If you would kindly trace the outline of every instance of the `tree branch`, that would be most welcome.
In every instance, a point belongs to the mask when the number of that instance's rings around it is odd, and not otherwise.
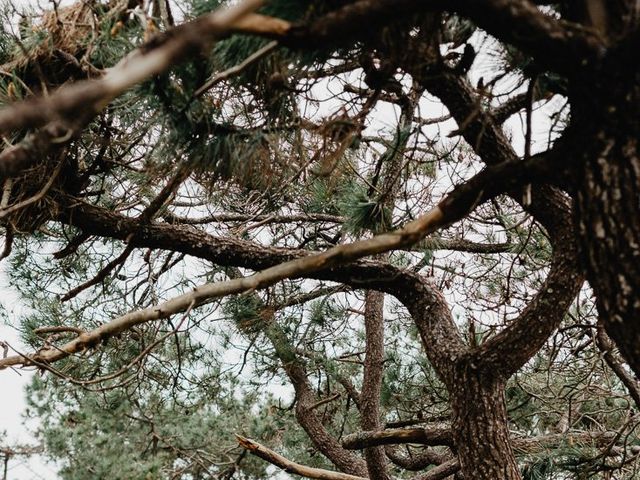
[[[437,425],[427,427],[400,429],[390,429],[379,431],[369,431],[354,433],[343,438],[343,446],[348,449],[361,450],[372,446],[406,444],[415,444],[431,446],[453,446],[453,439],[450,425]],[[620,438],[619,432],[613,431],[589,431],[585,432],[572,432],[544,435],[527,438],[512,438],[513,449],[520,454],[532,454],[548,448],[557,448],[566,443],[573,444],[577,446],[582,444],[590,446],[595,445],[601,447],[608,446],[612,440]]]
[[[415,13],[427,11],[449,11],[465,16],[497,38],[513,45],[535,58],[538,63],[561,72],[566,72],[580,66],[580,61],[598,56],[604,47],[603,39],[593,30],[555,18],[542,12],[535,4],[527,0],[433,0],[426,2],[415,0],[359,0],[329,13],[308,25],[298,25],[288,31],[282,43],[295,47],[313,47],[339,44],[350,39],[359,37],[389,23],[390,19],[397,20]]]
[[[186,310],[192,303],[198,306],[220,297],[266,287],[286,278],[312,277],[321,278],[346,278],[331,270],[361,258],[410,245],[420,240],[430,233],[462,218],[481,203],[515,186],[547,174],[549,166],[532,157],[528,162],[507,163],[488,168],[456,188],[432,210],[399,230],[352,243],[339,245],[324,252],[305,256],[306,252],[293,252],[294,259],[272,266],[249,277],[212,284],[206,284],[157,306],[129,313],[80,336],[59,348],[44,350],[30,357],[16,356],[0,360],[0,368],[31,363],[31,359],[41,364],[56,361],[69,355],[97,345],[103,340],[141,323],[161,319]],[[81,227],[87,233],[118,238],[128,238],[133,233],[132,244],[176,250],[176,243],[183,246],[181,252],[207,258],[206,252],[212,254],[221,264],[232,265],[236,262],[254,268],[261,263],[260,259],[233,248],[242,246],[242,242],[227,239],[211,247],[201,242],[193,241],[194,232],[179,240],[173,234],[168,242],[160,242],[159,236],[148,234],[155,229],[166,230],[166,227],[141,225],[135,219],[125,219],[111,212],[84,204],[85,208],[95,214],[81,216],[81,222],[70,204],[67,209],[61,207],[62,216],[69,224]],[[423,306],[423,301],[415,301],[419,293],[433,292],[433,287],[417,287],[415,292],[408,292],[404,289],[391,288],[389,279],[365,276],[359,278],[370,282],[371,287],[389,291],[402,301],[420,321],[418,326],[432,361],[437,361],[443,369],[451,367],[452,355],[457,357],[460,342],[456,327],[447,313],[448,322],[428,317],[428,311],[416,310],[416,304]],[[447,304],[440,294],[430,295],[430,301]],[[271,249],[272,253],[279,253],[280,258],[287,257],[281,249]],[[256,253],[255,247],[253,253],[263,256],[266,249]],[[225,243],[232,248],[223,253]],[[353,273],[354,265],[350,265],[349,273]],[[103,221],[111,216],[111,222]],[[89,223],[94,227],[87,229]],[[366,270],[366,263],[361,265]]]
[[[274,451],[252,440],[242,436],[236,435],[239,445],[246,449],[252,454],[272,464],[277,466],[286,472],[309,478],[323,480],[367,480],[367,478],[316,468],[305,466],[291,461]]]
[[[432,446],[453,446],[453,438],[450,426],[445,424],[425,427],[402,429],[387,429],[379,431],[366,431],[352,434],[344,437],[342,443],[344,448],[354,450],[358,450],[374,446],[410,443]]]
[[[361,429],[366,430],[377,430],[381,428],[380,415],[380,395],[384,371],[384,293],[368,289],[365,294],[364,316],[365,324],[365,356],[363,378],[360,399]],[[386,466],[386,459],[383,448],[366,448],[364,452],[369,476],[377,480],[390,480]]]

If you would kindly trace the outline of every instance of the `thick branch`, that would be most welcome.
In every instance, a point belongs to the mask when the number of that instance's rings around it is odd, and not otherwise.
[[[390,18],[395,20],[426,10],[455,12],[467,17],[497,38],[513,45],[532,56],[542,65],[564,72],[580,66],[582,60],[597,56],[604,46],[602,40],[597,33],[581,26],[564,22],[544,13],[533,3],[527,0],[455,0],[451,1],[433,0],[426,2],[415,0],[360,0],[329,13],[309,25],[301,25],[288,31],[284,42],[292,46],[316,47],[343,43],[353,38],[361,37],[364,32],[371,32],[389,23]]]
[[[357,284],[350,275],[355,265],[341,275],[333,269],[367,256],[411,245],[440,228],[461,219],[481,203],[510,188],[547,173],[548,166],[541,163],[534,157],[527,162],[507,163],[488,168],[454,190],[431,211],[401,229],[365,240],[337,246],[325,252],[304,256],[306,252],[288,252],[277,249],[270,249],[275,255],[267,260],[264,256],[266,252],[253,250],[251,256],[241,249],[242,242],[228,239],[220,240],[212,245],[194,241],[194,232],[177,239],[174,231],[170,237],[151,234],[154,230],[167,233],[167,226],[155,225],[140,225],[135,219],[127,219],[103,209],[80,204],[75,207],[62,208],[62,220],[79,227],[91,234],[124,239],[133,233],[136,245],[177,250],[203,258],[212,256],[221,264],[247,266],[251,268],[271,263],[277,258],[295,258],[273,266],[246,278],[204,285],[157,306],[129,313],[80,336],[59,348],[44,350],[30,357],[16,356],[0,360],[0,368],[14,365],[53,362],[90,347],[137,324],[169,317],[188,308],[193,304],[200,305],[219,297],[267,287],[283,279],[304,277],[348,279],[350,284]],[[442,371],[451,367],[452,355],[457,356],[460,342],[456,327],[448,314],[446,322],[426,318],[430,311],[416,310],[416,305],[424,305],[419,296],[431,292],[431,298],[441,304],[432,287],[417,286],[415,290],[400,289],[392,279],[371,277],[366,275],[359,277],[374,288],[388,291],[404,302],[413,315],[422,315],[419,327],[431,361],[436,361]],[[91,214],[78,215],[83,210]],[[204,235],[207,240],[217,239]]]
[[[154,75],[161,73],[215,39],[224,37],[238,28],[237,24],[253,10],[260,6],[262,0],[246,0],[229,8],[217,10],[176,28],[129,54],[113,67],[100,79],[77,82],[59,89],[50,96],[31,98],[0,110],[0,133],[45,125],[41,130],[31,134],[21,143],[6,149],[0,153],[0,180],[14,176],[33,165],[48,151],[75,138],[89,121],[114,99],[130,88]],[[243,29],[257,28],[256,19],[252,16],[253,22],[244,19]]]
[[[526,363],[532,356],[536,354],[563,319],[571,303],[576,297],[584,281],[578,265],[578,254],[571,221],[568,215],[564,215],[564,222],[557,224],[551,235],[553,250],[550,272],[539,291],[517,318],[499,333],[480,346],[477,354],[484,368],[504,377],[508,378]],[[556,199],[560,205],[563,199]]]
[[[451,428],[447,425],[438,426],[402,429],[390,429],[379,431],[360,432],[346,436],[343,440],[343,446],[348,449],[355,449],[360,450],[371,446],[405,444],[410,443],[431,446],[452,446],[453,442]],[[618,432],[612,431],[597,432],[592,430],[585,432],[578,432],[551,434],[528,438],[512,438],[513,449],[520,454],[530,454],[551,448],[558,448],[565,444],[596,446],[603,447],[609,445],[611,441],[620,437]]]
[[[405,429],[387,429],[379,431],[368,431],[352,434],[344,437],[342,443],[344,448],[358,450],[374,446],[410,443],[432,446],[453,446],[453,440],[450,425],[439,425],[435,426]]]
[[[0,111],[0,133],[16,129],[40,126],[56,118],[77,118],[78,112],[99,111],[116,97],[137,84],[153,76],[163,72],[171,66],[183,60],[191,53],[215,39],[228,35],[239,21],[261,5],[261,0],[246,0],[229,8],[216,10],[193,21],[179,26],[129,54],[113,67],[100,79],[83,81],[58,89],[55,93],[47,97],[38,97],[14,104]]]

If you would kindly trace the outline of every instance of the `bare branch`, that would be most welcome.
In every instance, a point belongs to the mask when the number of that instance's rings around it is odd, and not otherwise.
[[[433,446],[453,446],[453,439],[450,426],[445,424],[432,426],[406,429],[387,429],[379,431],[371,431],[355,433],[344,437],[343,442],[344,448],[358,450],[373,446],[399,444],[404,443],[412,443]]]
[[[303,477],[321,480],[367,480],[367,478],[338,472],[305,466],[291,461],[274,451],[252,440],[242,436],[236,435],[239,444],[251,453],[284,470],[285,472],[303,476]]]
[[[426,473],[415,477],[411,480],[442,480],[447,478],[454,474],[460,470],[460,464],[458,459],[451,459],[431,469]]]

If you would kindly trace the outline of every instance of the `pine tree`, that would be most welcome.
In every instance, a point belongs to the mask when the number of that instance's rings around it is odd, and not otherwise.
[[[29,11],[6,4],[0,36],[1,225],[5,233],[4,263],[10,284],[26,307],[18,317],[4,306],[3,317],[21,331],[25,347],[0,360],[0,367],[35,367],[43,373],[30,384],[28,416],[40,422],[38,436],[65,479],[122,478],[273,478],[276,467],[303,477],[333,479],[498,479],[633,478],[637,477],[640,356],[638,252],[638,73],[634,56],[640,29],[634,2],[417,1],[314,1],[92,0]]]

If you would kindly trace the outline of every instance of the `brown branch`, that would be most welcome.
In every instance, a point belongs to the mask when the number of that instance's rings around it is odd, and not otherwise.
[[[240,63],[228,69],[216,74],[203,85],[194,92],[193,97],[198,97],[219,83],[241,73],[256,62],[263,58],[277,48],[278,44],[276,41],[272,41],[249,56]]]
[[[491,110],[491,115],[497,125],[502,125],[508,118],[526,108],[528,99],[528,94],[525,92],[512,97],[501,105]]]
[[[0,220],[11,213],[38,202],[46,195],[60,173],[64,162],[60,161],[50,176],[46,183],[38,193],[24,200],[0,210]]]
[[[477,354],[477,359],[483,361],[486,369],[507,376],[515,372],[538,350],[561,321],[570,303],[578,292],[584,276],[579,273],[576,248],[571,216],[571,206],[566,197],[555,188],[545,186],[534,189],[531,203],[523,206],[549,233],[554,251],[551,270],[543,287],[517,319],[496,336],[488,340]],[[428,90],[440,98],[459,124],[466,124],[460,133],[486,164],[491,165],[517,162],[517,156],[501,128],[483,107],[478,97],[465,79],[441,70],[440,75],[424,76],[418,78]],[[561,164],[569,153],[560,141],[552,150],[538,155],[549,161],[553,158],[556,165]],[[523,201],[518,188],[508,192],[516,201]]]
[[[505,243],[481,243],[470,241],[463,239],[447,239],[434,237],[429,237],[407,249],[411,251],[430,250],[449,250],[470,253],[489,254],[498,253],[513,252],[517,250],[517,244]]]
[[[606,333],[602,325],[598,325],[596,337],[596,345],[601,352],[604,360],[626,388],[629,394],[635,403],[636,407],[640,409],[640,382],[625,367],[622,361],[615,355],[613,343]]]
[[[56,121],[37,131],[26,136],[24,140],[10,147],[3,149],[0,153],[0,180],[8,179],[17,175],[32,166],[49,152],[62,145],[57,139],[64,139],[69,140],[75,137],[79,131],[78,125],[70,124],[69,125]],[[8,107],[0,111],[0,118],[6,110],[13,108]]]
[[[381,426],[380,413],[380,396],[384,371],[384,293],[368,289],[365,294],[364,314],[365,332],[365,359],[359,409],[361,416],[360,426],[364,430],[379,430]],[[390,480],[386,465],[386,457],[383,449],[379,447],[366,448],[364,452],[369,476],[377,480]]]
[[[453,436],[449,425],[438,425],[429,427],[398,429],[390,429],[379,431],[369,431],[354,433],[343,438],[343,446],[348,449],[359,450],[372,446],[406,444],[415,444],[431,446],[453,446]],[[605,447],[609,445],[611,441],[620,438],[619,432],[613,431],[587,431],[583,432],[571,432],[545,435],[528,438],[512,438],[512,444],[515,451],[520,454],[529,454],[550,448],[558,448],[567,443],[575,445],[583,445]]]
[[[280,362],[296,393],[295,414],[300,425],[308,435],[315,447],[337,467],[344,472],[354,475],[361,475],[366,473],[366,466],[362,460],[352,453],[343,449],[339,442],[328,430],[322,417],[315,411],[320,402],[310,383],[304,362],[300,360],[295,349],[286,334],[277,322],[274,314],[275,310],[272,306],[264,304],[256,294],[252,292],[251,296],[262,306],[260,315],[262,319],[260,326],[265,336],[269,339]],[[227,274],[232,278],[243,278],[238,268],[227,268]]]
[[[486,169],[455,189],[432,210],[399,230],[352,243],[339,245],[324,252],[297,258],[266,269],[246,278],[211,284],[206,284],[157,306],[131,312],[101,326],[54,350],[44,350],[32,356],[34,360],[41,363],[56,361],[69,355],[97,345],[103,340],[139,324],[168,317],[184,310],[194,301],[197,307],[218,297],[264,288],[284,279],[309,276],[314,272],[328,271],[364,257],[404,247],[420,240],[430,233],[462,218],[479,204],[513,186],[537,178],[546,173],[547,165],[538,163],[539,159],[534,157],[528,162],[507,163]],[[449,368],[451,348],[460,347],[456,326],[451,320],[446,328],[440,323],[433,323],[435,319],[425,317],[425,312],[416,311],[415,298],[411,298],[407,305],[412,313],[423,319],[419,324],[423,341],[434,349],[432,360],[442,361]],[[0,360],[0,368],[23,364],[30,364],[30,358],[19,355]],[[132,220],[136,238],[148,239],[149,229]],[[115,236],[114,225],[103,224],[98,226],[109,236]],[[409,294],[395,291],[398,298]],[[192,248],[204,248],[202,244],[188,246]],[[71,219],[77,218],[67,211]],[[232,252],[237,258],[239,252]],[[383,285],[385,279],[378,279]]]
[[[461,14],[499,39],[515,46],[534,57],[541,64],[563,72],[579,67],[582,60],[597,57],[604,46],[602,39],[596,32],[578,25],[559,20],[539,10],[535,4],[527,0],[433,0],[426,2],[415,0],[359,0],[329,13],[308,25],[299,25],[288,31],[282,42],[292,47],[312,47],[342,44],[351,39],[360,37],[389,23],[390,19],[397,20],[415,13],[429,11],[446,11]]]
[[[309,478],[321,480],[369,480],[365,477],[361,477],[333,471],[305,466],[291,461],[274,451],[252,440],[242,436],[236,435],[239,445],[247,450],[254,455],[280,468],[286,472]]]
[[[256,215],[246,214],[214,214],[202,217],[194,218],[183,217],[169,212],[165,212],[161,215],[170,223],[187,224],[193,225],[213,223],[240,222],[255,221],[260,222],[268,220],[268,223],[283,223],[306,222],[324,222],[340,224],[344,222],[344,217],[326,214],[302,214],[280,215],[268,215],[260,214]]]
[[[323,405],[330,403],[340,398],[342,396],[338,393],[336,393],[336,394],[318,401],[309,407],[309,410],[314,410],[318,408]]]
[[[53,258],[57,259],[61,259],[66,257],[76,252],[79,247],[86,241],[90,238],[90,234],[80,233],[69,241],[69,242],[65,247],[58,251],[52,254]]]
[[[65,294],[60,297],[60,302],[65,302],[75,297],[85,290],[104,281],[112,271],[127,260],[134,248],[132,244],[128,244],[118,257],[117,257],[108,263],[92,278],[86,281],[74,288],[70,290]]]
[[[359,450],[373,446],[403,444],[404,443],[412,443],[431,446],[453,446],[453,438],[450,425],[441,425],[417,428],[399,429],[387,429],[379,431],[368,431],[356,433],[344,437],[342,443],[344,448],[352,450]]]
[[[34,330],[33,333],[37,334],[37,335],[53,333],[65,333],[69,332],[71,333],[75,333],[79,335],[85,331],[77,327],[63,326],[50,326],[48,327],[41,327]]]
[[[447,478],[454,474],[460,470],[460,464],[458,459],[451,459],[431,469],[426,473],[412,478],[412,480],[442,480]]]
[[[431,465],[440,465],[452,459],[450,454],[438,452],[431,448],[427,448],[421,451],[419,454],[410,456],[399,453],[399,447],[388,445],[385,448],[385,452],[388,458],[396,465],[408,471],[420,471],[425,469]]]
[[[185,166],[180,166],[177,171],[158,194],[141,213],[136,220],[141,226],[149,222],[175,192],[188,176],[190,171]],[[61,297],[59,301],[64,302],[70,300],[86,289],[103,282],[111,272],[126,261],[134,249],[133,243],[130,241],[135,237],[135,233],[131,233],[127,239],[128,244],[120,255],[105,266],[91,279],[74,288]]]
[[[14,236],[14,231],[11,225],[6,226],[4,245],[2,252],[0,254],[0,261],[8,257],[11,253],[13,244]]]
[[[0,110],[0,132],[43,125],[55,118],[75,118],[79,113],[93,110],[94,115],[115,98],[130,88],[154,75],[160,74],[173,65],[186,59],[189,54],[206,45],[213,40],[227,36],[242,19],[262,4],[262,0],[246,0],[228,8],[220,9],[177,27],[164,34],[154,37],[152,41],[133,51],[112,68],[100,79],[83,81],[61,88],[49,96],[29,99],[12,105]],[[249,30],[251,25],[243,24],[244,30]],[[257,23],[254,28],[260,28]]]
[[[571,303],[576,297],[585,279],[578,268],[578,254],[571,224],[565,224],[563,229],[553,232],[553,255],[550,272],[539,291],[517,318],[499,333],[482,344],[476,353],[483,367],[504,378],[508,378],[525,364],[544,344],[563,319]]]
[[[75,138],[86,124],[115,98],[130,88],[150,77],[163,72],[173,65],[182,61],[192,52],[197,51],[215,39],[223,38],[232,32],[235,24],[261,5],[262,0],[246,0],[225,9],[219,9],[156,37],[151,42],[133,51],[112,68],[100,79],[77,82],[60,88],[50,96],[33,98],[12,104],[0,111],[0,132],[44,126],[41,130],[31,134],[22,143],[3,150],[0,154],[0,179],[9,178],[30,167],[52,148]],[[261,28],[258,19],[252,17],[253,22],[244,22],[241,27],[248,31]]]

